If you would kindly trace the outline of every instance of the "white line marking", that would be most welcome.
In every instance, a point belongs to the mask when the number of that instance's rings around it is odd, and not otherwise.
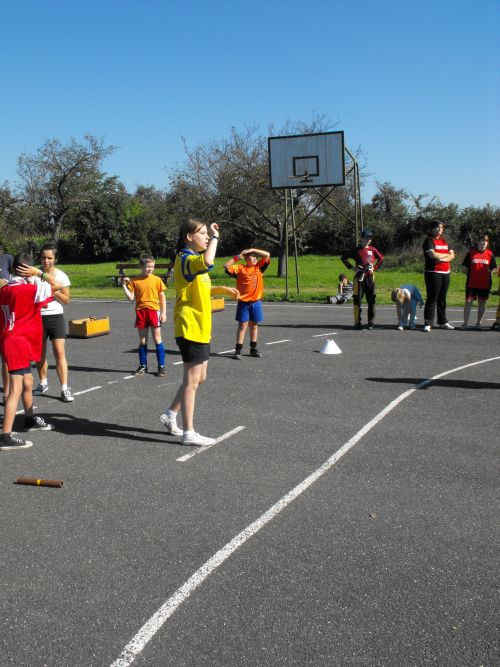
[[[129,376],[125,376],[121,379],[125,380],[130,379],[136,377],[133,375],[127,375]]]
[[[119,657],[112,663],[111,667],[126,667],[130,665],[168,619],[205,579],[223,563],[240,547],[321,477],[325,473],[365,435],[401,402],[416,391],[438,379],[461,370],[500,359],[500,355],[492,358],[470,363],[444,372],[425,380],[414,387],[404,392],[390,403],[361,429],[323,464],[251,524],[236,536],[209,559],[156,611],[126,646]]]
[[[92,391],[97,390],[102,388],[102,386],[95,386],[88,389],[78,392],[74,392],[74,394],[72,395],[76,396],[84,394]]]
[[[114,381],[108,381],[108,384],[111,384],[119,382],[116,380]]]
[[[264,343],[267,345],[272,345],[280,343],[289,342],[290,342],[290,339],[284,339],[282,340],[270,342]]]
[[[235,351],[234,347],[233,349],[224,351],[217,352],[218,355],[221,355],[230,353],[234,353]]]
[[[188,454],[176,459],[176,461],[183,462],[189,459],[198,454],[207,450],[225,440],[244,429],[245,429],[245,426],[239,426],[215,439],[215,442],[211,445],[204,447],[199,447]]]
[[[338,335],[339,332],[333,332],[329,333],[326,333],[314,335],[311,337],[318,337],[334,335]]]
[[[181,362],[175,362],[171,365],[179,365],[183,364],[183,361],[179,361]]]

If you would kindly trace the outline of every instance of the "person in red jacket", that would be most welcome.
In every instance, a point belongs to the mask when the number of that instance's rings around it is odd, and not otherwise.
[[[474,247],[469,250],[461,265],[467,269],[467,276],[465,292],[464,321],[461,329],[467,329],[473,302],[477,297],[478,301],[477,320],[476,327],[480,327],[485,312],[487,299],[488,299],[492,283],[492,273],[496,267],[496,260],[492,251],[488,247],[490,237],[486,234],[481,234],[478,238]]]
[[[362,309],[361,305],[363,296],[366,296],[368,311],[368,329],[374,329],[375,311],[375,302],[376,298],[374,273],[379,269],[383,261],[384,257],[371,243],[373,233],[368,229],[364,229],[361,235],[361,244],[342,255],[341,260],[347,268],[355,271],[353,282],[353,299],[354,325],[356,329],[362,329]],[[354,260],[354,266],[349,262],[350,258]]]

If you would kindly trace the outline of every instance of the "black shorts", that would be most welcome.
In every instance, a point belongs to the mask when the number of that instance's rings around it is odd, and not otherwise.
[[[31,373],[31,367],[26,367],[28,368],[24,368],[13,370],[9,370],[9,374],[12,375],[26,375]]]
[[[481,288],[466,288],[466,298],[473,300],[477,298],[480,300],[488,300],[490,290]]]
[[[180,350],[183,363],[201,363],[208,361],[210,353],[210,343],[201,343],[189,340],[182,337],[176,337],[176,342]]]
[[[66,329],[64,317],[62,313],[49,315],[42,316],[44,341],[48,338],[51,340],[58,339],[66,339]]]

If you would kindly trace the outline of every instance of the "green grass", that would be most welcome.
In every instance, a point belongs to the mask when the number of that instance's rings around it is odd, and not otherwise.
[[[292,257],[289,262],[289,301],[324,302],[327,296],[336,293],[339,273],[345,273],[352,279],[352,272],[348,272],[337,256],[319,256],[307,255],[299,258],[299,270],[300,294],[296,290],[295,265]],[[111,276],[117,275],[116,262],[81,265],[62,265],[61,269],[68,273],[72,284],[72,298],[120,299],[125,297],[121,289],[112,286]],[[377,295],[377,303],[390,304],[390,291],[401,284],[407,283],[416,285],[425,297],[423,271],[406,271],[399,269],[384,270],[384,265],[376,275]],[[280,301],[285,299],[285,278],[276,278],[277,260],[273,260],[265,275],[265,290],[264,301]],[[449,306],[462,306],[464,302],[465,273],[452,273],[447,302]],[[224,272],[223,265],[228,258],[217,258],[215,268],[210,275],[214,285],[235,284]],[[172,300],[175,294],[170,285],[166,294],[168,300]],[[158,263],[169,261],[164,259],[158,259]],[[160,275],[164,272],[160,270],[156,274]]]

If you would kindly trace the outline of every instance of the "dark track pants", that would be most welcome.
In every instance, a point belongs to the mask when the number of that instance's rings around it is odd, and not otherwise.
[[[447,323],[446,310],[446,298],[450,282],[450,274],[437,273],[428,271],[424,273],[427,295],[424,310],[424,317],[425,325],[432,326],[434,322],[435,313],[437,305],[437,322],[438,326]]]
[[[356,278],[354,278],[353,285],[353,302],[354,324],[361,324],[362,309],[361,304],[364,295],[365,296],[368,308],[368,322],[370,323],[374,322],[375,316],[375,301],[376,299],[374,279],[373,275],[366,275],[363,281],[360,281]]]

